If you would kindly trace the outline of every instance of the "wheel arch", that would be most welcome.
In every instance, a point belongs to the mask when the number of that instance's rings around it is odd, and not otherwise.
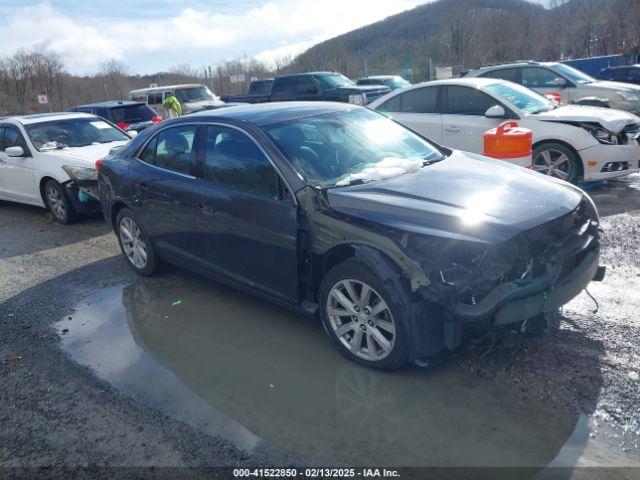
[[[579,174],[579,178],[584,178],[584,166],[582,158],[578,150],[574,146],[567,142],[562,140],[551,138],[546,138],[536,141],[532,146],[532,150],[535,151],[539,147],[545,144],[558,144],[563,146],[570,150],[576,157],[578,161]]]

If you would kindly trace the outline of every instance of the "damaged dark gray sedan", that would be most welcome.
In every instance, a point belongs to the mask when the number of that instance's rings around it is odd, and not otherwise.
[[[99,163],[99,189],[104,216],[112,224],[129,265],[141,275],[152,275],[163,260],[240,287],[305,313],[318,315],[338,349],[350,359],[371,367],[390,369],[457,349],[467,325],[489,329],[504,326],[527,327],[572,299],[591,281],[602,279],[605,269],[599,266],[599,218],[592,200],[578,188],[528,170],[467,153],[443,148],[376,113],[354,105],[311,102],[243,106],[181,117],[147,129],[122,148]]]

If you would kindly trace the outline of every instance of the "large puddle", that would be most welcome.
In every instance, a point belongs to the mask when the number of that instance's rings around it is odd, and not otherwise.
[[[255,452],[283,451],[305,462],[320,464],[420,466],[530,466],[542,469],[549,464],[563,466],[583,465],[589,451],[604,458],[595,464],[608,465],[619,460],[591,443],[589,418],[556,409],[546,402],[488,378],[479,378],[453,362],[431,371],[413,368],[391,374],[362,368],[343,358],[334,348],[318,323],[212,282],[196,281],[181,289],[179,294],[169,292],[164,282],[139,282],[127,286],[108,289],[87,298],[71,317],[56,323],[65,348],[78,363],[88,365],[102,378],[128,394],[203,431],[229,439],[242,449]]]

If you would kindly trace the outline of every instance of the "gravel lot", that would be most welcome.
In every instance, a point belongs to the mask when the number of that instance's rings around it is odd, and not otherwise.
[[[230,415],[265,442],[259,449],[248,449],[229,434],[216,435],[215,429],[199,428],[190,416],[183,417],[146,397],[144,385],[131,389],[125,381],[117,385],[96,363],[79,361],[65,346],[64,336],[78,334],[81,325],[72,321],[81,306],[99,300],[101,294],[128,287],[154,297],[170,291],[166,301],[179,297],[199,302],[229,301],[227,315],[239,312],[271,318],[289,318],[289,313],[173,268],[152,279],[136,278],[119,255],[116,239],[100,218],[91,218],[69,228],[53,222],[44,210],[2,202],[0,209],[0,372],[2,383],[0,398],[0,466],[171,466],[254,465],[264,462],[280,463],[295,458],[316,458],[310,442],[307,450],[295,446],[305,442],[274,431],[276,422],[257,428],[236,411]],[[592,284],[589,289],[600,305],[596,314],[594,302],[583,292],[556,317],[549,334],[541,339],[508,338],[490,349],[487,345],[466,348],[444,365],[428,371],[415,368],[396,374],[376,377],[385,383],[399,403],[412,401],[397,380],[405,378],[431,393],[424,382],[456,390],[470,384],[493,403],[486,411],[515,410],[509,422],[517,423],[518,414],[524,424],[560,423],[569,417],[568,432],[548,459],[552,464],[609,466],[640,465],[640,260],[636,250],[640,231],[640,176],[633,176],[590,191],[600,208],[605,235],[602,263],[608,266],[606,281]],[[278,336],[311,335],[320,345],[311,360],[327,362],[335,369],[347,368],[315,325],[300,333],[287,319]],[[189,381],[154,351],[155,347],[145,344],[144,350],[173,373],[207,402],[225,414],[229,413],[207,395],[215,386],[198,386],[204,379]],[[579,430],[587,433],[579,456],[571,456],[569,446]],[[302,361],[295,368],[321,378],[323,365],[311,366]],[[490,423],[478,426],[478,435],[485,436],[493,430]],[[184,322],[194,321],[201,311],[183,313]],[[69,318],[69,328],[61,331],[60,322]],[[455,461],[455,457],[437,457],[439,462]],[[328,455],[329,462],[345,460],[339,456]],[[198,322],[188,328],[205,328]],[[114,343],[112,356],[120,355]],[[283,357],[285,363],[296,359]]]

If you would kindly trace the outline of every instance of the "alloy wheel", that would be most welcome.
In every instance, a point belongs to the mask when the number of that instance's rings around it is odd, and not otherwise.
[[[575,174],[575,166],[573,161],[564,152],[554,149],[547,149],[538,153],[535,157],[533,163],[534,170],[544,174],[548,175],[567,181],[571,181]]]
[[[378,361],[387,357],[394,348],[396,336],[396,325],[389,307],[381,295],[369,285],[358,280],[350,279],[345,279],[336,283],[331,289],[328,296],[326,312],[331,327],[341,344],[353,354],[360,358],[370,361]]]
[[[121,220],[119,228],[121,242],[125,254],[128,259],[136,268],[141,270],[146,266],[148,256],[146,242],[145,242],[140,229],[132,218],[128,217],[125,217]]]
[[[49,183],[46,189],[46,193],[48,205],[51,211],[56,218],[62,221],[66,219],[67,214],[66,207],[64,200],[60,191],[53,183]]]

